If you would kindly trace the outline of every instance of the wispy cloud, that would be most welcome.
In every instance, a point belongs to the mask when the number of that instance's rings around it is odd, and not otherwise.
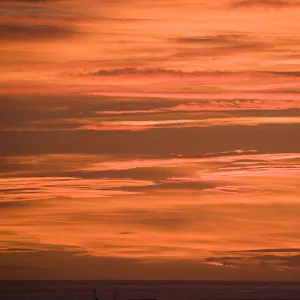
[[[296,4],[290,1],[280,0],[261,0],[263,1],[255,0],[244,0],[240,1],[236,1],[232,3],[232,6],[235,8],[249,8],[253,7],[264,8],[284,8],[292,6],[297,5],[297,2]]]
[[[24,40],[29,41],[40,40],[63,39],[73,37],[79,33],[75,29],[71,27],[67,27],[51,25],[27,25],[5,24],[0,24],[0,38],[3,42],[11,41],[9,42]]]
[[[53,2],[57,2],[62,0],[12,0],[8,2],[12,3],[28,3],[37,4],[42,3]],[[6,2],[8,1],[2,0],[0,0],[0,2],[8,3]]]
[[[71,198],[94,198],[107,197],[115,195],[128,194],[136,194],[136,192],[122,191],[115,188],[124,187],[150,185],[155,184],[150,181],[142,181],[114,179],[88,179],[84,180],[80,178],[58,177],[49,177],[33,178],[27,177],[29,178],[12,178],[0,179],[0,193],[5,196],[6,201],[21,200],[34,200],[32,199],[42,200],[60,197]]]
[[[5,270],[22,271],[46,271],[51,270],[51,269],[39,267],[26,266],[16,265],[0,265],[0,270]]]
[[[278,248],[280,249],[256,249],[241,251],[229,251],[232,253],[239,253],[244,256],[223,256],[209,257],[205,259],[205,263],[215,265],[219,265],[224,267],[235,268],[246,268],[255,265],[266,268],[274,269],[279,271],[289,269],[298,269],[300,266],[300,248],[294,248],[284,249]],[[280,253],[290,253],[287,255],[283,255]],[[261,252],[261,255],[256,254]]]
[[[296,253],[300,252],[300,248],[289,248],[285,249],[279,248],[281,249],[253,249],[241,251],[232,251],[230,252],[243,253]]]
[[[237,0],[208,1],[180,0],[145,1],[87,0],[85,4],[78,0],[1,0],[0,45],[0,205],[1,211],[0,258],[6,278],[25,278],[62,279],[88,276],[95,279],[128,277],[129,269],[133,279],[225,279],[293,279],[299,272],[299,220],[300,86],[299,5],[298,1],[270,0],[259,1]]]

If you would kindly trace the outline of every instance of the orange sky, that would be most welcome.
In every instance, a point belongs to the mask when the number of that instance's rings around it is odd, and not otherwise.
[[[300,67],[300,2],[296,0],[198,0],[85,0],[28,0],[0,0],[0,279],[156,279],[299,280],[300,276]]]

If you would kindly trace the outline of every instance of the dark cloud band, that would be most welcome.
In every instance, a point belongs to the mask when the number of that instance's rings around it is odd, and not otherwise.
[[[0,40],[4,41],[8,41],[12,42],[22,40],[30,41],[33,40],[48,40],[68,38],[72,37],[78,34],[78,33],[75,29],[71,27],[67,27],[51,25],[26,25],[4,24],[0,24]]]

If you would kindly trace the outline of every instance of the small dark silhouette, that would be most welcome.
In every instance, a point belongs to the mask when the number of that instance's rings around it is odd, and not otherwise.
[[[93,300],[98,300],[98,297],[96,297],[96,291],[97,290],[93,289]]]

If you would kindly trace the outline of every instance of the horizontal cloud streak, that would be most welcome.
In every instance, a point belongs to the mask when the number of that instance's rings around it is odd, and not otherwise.
[[[30,41],[33,40],[45,40],[43,41],[54,39],[63,39],[72,37],[79,34],[76,30],[71,27],[66,27],[50,25],[27,25],[5,24],[0,24],[0,40],[5,41],[16,42],[22,40]]]
[[[249,8],[253,7],[264,8],[284,8],[292,6],[296,6],[295,5],[293,2],[282,0],[264,0],[260,1],[256,0],[244,0],[242,1],[237,1],[233,2],[232,6],[235,8]]]
[[[180,0],[144,1],[87,0],[85,4],[78,0],[22,0],[1,1],[0,40],[0,206],[1,210],[0,259],[5,279],[74,279],[88,276],[92,279],[186,279],[285,280],[299,278],[299,249],[300,107],[300,72],[299,5],[297,1],[273,0],[256,1],[232,0],[208,1]]]
[[[34,199],[39,200],[50,199],[54,197],[79,198],[90,198],[107,197],[115,195],[128,194],[135,194],[135,192],[128,192],[119,190],[116,188],[154,184],[152,182],[148,181],[121,180],[105,179],[88,179],[84,180],[79,178],[58,177],[50,178],[52,177],[32,178],[14,178],[0,179],[0,195],[4,196],[4,201],[21,200],[32,200]]]

